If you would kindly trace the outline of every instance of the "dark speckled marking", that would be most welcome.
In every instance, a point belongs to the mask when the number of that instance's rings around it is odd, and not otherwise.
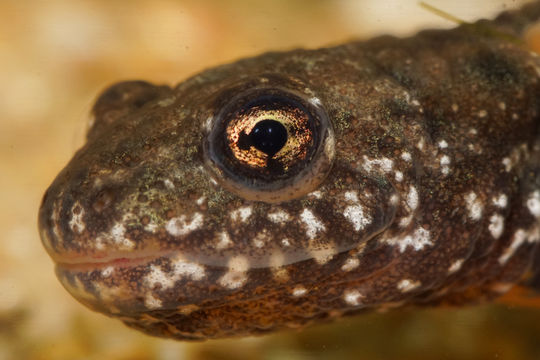
[[[467,304],[493,299],[524,279],[529,270],[536,271],[540,230],[540,103],[540,58],[508,40],[476,33],[470,26],[447,31],[425,31],[406,39],[384,37],[323,49],[270,53],[207,70],[171,88],[138,81],[115,84],[98,97],[85,144],[47,190],[38,216],[42,243],[56,263],[57,276],[68,291],[82,303],[149,334],[180,339],[200,339],[265,333],[278,328],[296,327],[369,309],[410,304]],[[324,107],[336,136],[323,150],[333,167],[315,190],[291,190],[288,200],[278,203],[250,201],[222,187],[219,171],[211,168],[202,145],[224,104],[235,96],[235,89],[290,87],[307,104]],[[520,37],[525,26],[540,18],[540,6],[537,2],[518,12],[505,13],[494,21],[481,24]],[[323,175],[311,168],[314,177]]]

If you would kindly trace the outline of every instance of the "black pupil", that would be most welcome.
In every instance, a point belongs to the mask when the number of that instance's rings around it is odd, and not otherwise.
[[[287,141],[287,130],[280,122],[273,120],[262,120],[256,124],[249,135],[249,139],[252,146],[267,154],[270,158],[283,148]]]

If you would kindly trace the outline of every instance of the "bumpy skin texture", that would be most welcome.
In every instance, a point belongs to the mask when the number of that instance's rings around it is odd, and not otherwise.
[[[88,307],[119,319],[148,334],[179,339],[200,339],[255,334],[281,328],[290,328],[367,309],[412,304],[464,304],[493,299],[524,279],[533,268],[540,239],[540,82],[540,59],[509,40],[477,31],[483,27],[472,26],[446,31],[426,31],[407,39],[385,37],[323,49],[270,53],[207,70],[171,88],[142,82],[125,82],[110,87],[98,99],[93,110],[94,120],[84,145],[46,191],[38,221],[43,244],[56,263],[57,276],[68,291]],[[285,86],[292,83],[303,97],[324,107],[335,132],[333,168],[318,187],[307,194],[277,204],[248,200],[220,185],[202,147],[224,99],[231,98],[238,87]],[[540,16],[540,4],[534,4],[520,12],[503,14],[494,22],[482,22],[483,26],[519,36],[527,25]]]

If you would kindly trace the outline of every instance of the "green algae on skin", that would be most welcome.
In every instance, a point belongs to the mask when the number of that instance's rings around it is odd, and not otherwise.
[[[64,287],[82,303],[149,334],[180,339],[200,339],[257,334],[283,328],[292,328],[365,310],[412,304],[466,304],[495,299],[536,269],[540,226],[539,57],[504,39],[471,34],[470,28],[461,27],[446,31],[425,31],[406,39],[386,37],[329,48],[265,54],[205,71],[172,88],[136,81],[119,83],[105,90],[93,106],[94,121],[87,134],[87,141],[46,192],[38,217],[42,242],[57,265],[56,272]],[[504,13],[494,21],[479,23],[518,36],[540,16],[540,4],[534,3],[517,12]]]

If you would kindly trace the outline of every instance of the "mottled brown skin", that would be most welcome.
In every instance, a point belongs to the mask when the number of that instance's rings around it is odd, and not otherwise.
[[[362,310],[411,304],[469,304],[494,299],[527,278],[538,266],[540,199],[540,59],[508,39],[478,31],[486,27],[519,37],[526,26],[540,17],[540,6],[537,2],[518,12],[502,14],[496,21],[444,31],[426,31],[407,39],[385,37],[323,49],[270,53],[205,71],[172,88],[141,82],[123,82],[108,88],[96,101],[86,143],[46,191],[38,218],[43,244],[56,263],[57,276],[68,291],[82,303],[149,334],[180,339],[201,339],[256,334],[282,328],[293,328]],[[307,193],[277,203],[244,199],[240,193],[227,190],[202,148],[209,129],[223,105],[238,90],[252,87],[289,88],[323,107],[334,129],[332,168],[321,183]]]

